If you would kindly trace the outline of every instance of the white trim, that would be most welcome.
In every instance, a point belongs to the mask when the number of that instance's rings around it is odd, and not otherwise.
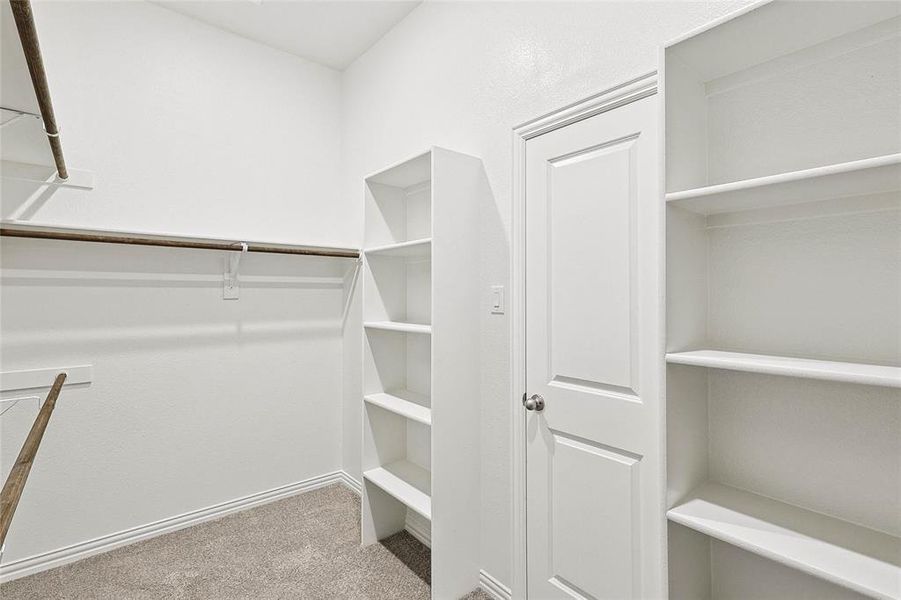
[[[657,93],[657,71],[652,71],[582,100],[522,124],[514,128],[515,151],[519,143],[579,121],[633,102]],[[522,156],[514,156],[515,159],[522,159]],[[515,163],[515,168],[522,165]]]
[[[229,514],[244,510],[337,483],[341,483],[350,487],[348,480],[354,481],[341,471],[336,471],[301,481],[186,513],[65,547],[0,565],[0,582],[5,582],[69,563],[140,541],[223,517]]]
[[[405,529],[416,539],[426,546],[431,549],[431,532],[430,521],[421,515],[412,510],[407,510],[405,521]]]
[[[770,3],[774,0],[755,0],[749,4],[681,34],[663,44],[664,49],[670,47],[721,25]]]
[[[513,483],[512,512],[513,547],[512,552],[513,574],[512,589],[508,598],[527,599],[526,490],[524,411],[518,410],[519,400],[525,392],[525,218],[525,170],[526,142],[532,138],[658,93],[658,76],[655,70],[578,102],[520,125],[513,130],[513,200],[510,286],[511,290],[510,314],[511,324],[511,383],[514,406],[512,413],[512,479]]]
[[[482,569],[479,576],[480,587],[490,596],[495,600],[512,600],[512,595],[511,589],[502,583],[497,579]]]
[[[358,495],[362,495],[362,486],[361,482],[356,479],[346,472],[342,470],[340,473],[341,483],[348,487],[352,491]]]

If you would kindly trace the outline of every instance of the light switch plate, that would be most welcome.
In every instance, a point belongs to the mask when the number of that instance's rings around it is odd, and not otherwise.
[[[505,310],[504,286],[496,285],[491,287],[491,314],[504,314]]]
[[[235,300],[239,299],[239,295],[240,289],[236,279],[231,279],[227,273],[224,277],[223,286],[223,300]]]

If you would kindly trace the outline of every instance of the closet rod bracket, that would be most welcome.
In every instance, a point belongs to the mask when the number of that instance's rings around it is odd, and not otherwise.
[[[239,298],[239,285],[238,276],[241,260],[248,251],[248,244],[244,242],[240,242],[241,250],[239,251],[230,252],[225,259],[225,269],[223,285],[223,299],[228,300],[235,300]]]

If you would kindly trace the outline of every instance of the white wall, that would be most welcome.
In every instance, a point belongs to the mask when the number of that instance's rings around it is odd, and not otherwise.
[[[217,252],[80,244],[3,238],[0,327],[3,370],[94,364],[93,384],[65,388],[46,435],[7,542],[4,568],[20,559],[340,469],[341,325],[346,261],[252,254],[243,260],[241,300],[221,300],[223,254]],[[338,194],[340,149],[340,76],[337,72],[223,32],[154,5],[136,2],[50,2],[34,4],[68,164],[96,172],[97,186],[93,192],[66,190],[37,198],[24,215],[40,222],[316,244],[354,245],[357,241],[355,223],[346,216],[360,205]],[[3,470],[9,466],[35,413],[36,402],[24,402],[2,418]],[[11,194],[4,188],[3,217],[20,208],[25,198]]]
[[[34,8],[68,165],[96,172],[97,186],[94,191],[61,190],[31,210],[33,220],[75,225],[318,244],[348,244],[356,241],[356,228],[338,215],[358,208],[358,203],[342,204],[336,189],[340,168],[340,73],[231,34],[157,6],[141,2],[45,2]],[[5,198],[4,217],[13,209]]]
[[[508,284],[512,127],[656,67],[659,43],[741,6],[746,0],[720,2],[474,3],[426,2],[341,75],[143,3],[37,3],[36,12],[70,166],[95,170],[99,184],[94,192],[61,191],[30,206],[26,214],[42,222],[356,246],[362,241],[362,176],[435,143],[483,157],[496,201],[482,207],[482,286]],[[360,477],[359,308],[351,313],[345,335],[343,408],[332,402],[341,384],[340,312],[342,267],[316,261],[249,256],[242,299],[233,304],[219,299],[220,256],[213,253],[80,245],[3,240],[2,368],[93,362],[98,370],[92,387],[68,391],[54,419],[6,550],[9,560],[282,484],[342,465]],[[482,414],[473,417],[482,427],[482,564],[492,575],[510,583],[510,435],[509,326],[507,317],[489,315],[486,293],[482,321]],[[3,216],[19,207],[4,197]]]
[[[488,289],[493,284],[509,285],[512,156],[512,127],[656,68],[660,43],[742,6],[746,1],[721,2],[469,3],[425,2],[344,72],[342,191],[344,201],[362,203],[363,176],[434,144],[482,157],[494,194],[494,203],[483,206],[481,224],[483,306],[481,356],[482,368],[482,413],[472,418],[482,428],[482,568],[509,585],[511,578],[510,553],[510,411],[519,405],[509,390],[509,317],[489,314]],[[359,447],[360,418],[359,383],[345,372],[344,447],[345,468],[359,478]],[[355,231],[360,232],[361,213],[355,212]],[[350,353],[359,345],[347,344]]]

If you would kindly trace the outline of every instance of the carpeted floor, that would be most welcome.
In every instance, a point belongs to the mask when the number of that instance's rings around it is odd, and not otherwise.
[[[125,547],[1,585],[0,596],[4,600],[239,600],[295,599],[302,600],[403,600],[428,599],[430,590],[430,550],[404,531],[365,549],[359,545],[360,498],[340,484],[316,490]],[[484,591],[476,590],[466,600],[491,600]]]

